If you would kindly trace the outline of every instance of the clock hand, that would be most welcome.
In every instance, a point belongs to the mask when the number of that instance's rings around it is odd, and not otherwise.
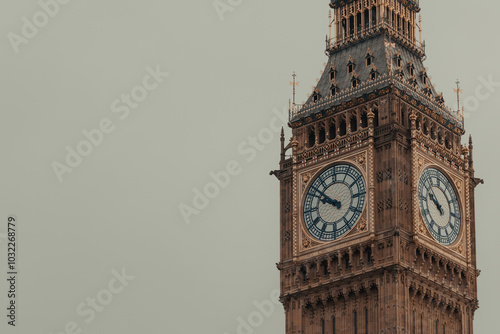
[[[313,188],[325,198],[319,200],[324,204],[328,203],[333,205],[337,207],[337,209],[340,209],[341,207],[341,202],[333,199],[331,198],[327,195],[318,189],[317,188]]]
[[[444,215],[444,211],[442,207],[442,205],[440,205],[435,195],[436,194],[429,194],[430,196],[430,198],[434,203],[439,211],[440,211],[441,215]]]
[[[324,204],[327,203],[331,204],[339,209],[341,208],[341,202],[336,200],[334,200],[328,197],[326,197],[319,200]]]
[[[434,192],[432,183],[429,182],[431,192],[433,193],[428,195],[430,195],[430,199],[433,201],[437,208],[440,212],[441,215],[444,215],[444,210],[442,209],[442,205],[440,205],[439,200],[438,202],[437,197]]]

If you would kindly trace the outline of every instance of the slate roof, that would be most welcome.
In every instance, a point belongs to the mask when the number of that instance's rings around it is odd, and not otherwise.
[[[332,53],[321,77],[315,89],[300,110],[292,112],[290,119],[292,123],[297,120],[311,115],[328,108],[339,105],[352,99],[392,85],[406,92],[426,106],[435,111],[457,127],[463,129],[463,124],[456,116],[456,112],[452,111],[435,99],[440,99],[427,74],[422,59],[415,53],[397,42],[392,41],[387,35],[381,34]],[[348,64],[352,60],[355,64],[354,73],[348,73]],[[336,71],[335,80],[330,81],[330,72],[333,67]],[[356,88],[352,88],[353,75],[358,77],[358,84]],[[368,54],[372,54],[372,65],[367,66],[366,58]],[[338,89],[335,95],[331,96],[331,85],[336,85]],[[373,81],[370,74],[373,70],[377,70],[377,79]],[[396,57],[400,57],[402,66],[398,69]],[[411,77],[410,66],[414,67],[414,75]],[[314,95],[318,95],[318,102],[314,102]]]

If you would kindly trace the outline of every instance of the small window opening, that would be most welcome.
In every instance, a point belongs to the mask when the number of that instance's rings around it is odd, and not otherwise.
[[[368,334],[368,325],[369,321],[368,314],[368,309],[365,309],[365,334]]]
[[[322,262],[323,271],[323,275],[326,275],[324,276],[328,275],[328,263],[326,260]]]
[[[329,140],[332,140],[336,138],[336,125],[334,123],[330,123],[329,128],[329,132],[328,130],[329,136]]]
[[[413,311],[413,321],[412,330],[412,334],[416,334],[416,322],[415,324],[416,318],[416,313],[417,312]]]
[[[319,131],[319,137],[318,135],[319,143],[321,144],[325,142],[326,140],[326,132],[324,127],[321,127]]]
[[[356,132],[358,127],[357,121],[357,117],[356,116],[352,116],[350,120],[350,128],[351,132]]]
[[[357,334],[358,334],[357,317],[357,311],[355,311],[354,314],[354,333]]]
[[[371,79],[372,81],[376,80],[377,76],[377,73],[376,72],[372,72],[371,75]]]
[[[340,136],[342,136],[346,135],[347,131],[346,121],[345,120],[341,120],[340,125],[339,132]]]
[[[313,147],[315,144],[316,138],[314,129],[310,129],[309,131],[308,140],[308,147]]]
[[[349,257],[346,253],[346,255],[344,255],[344,261],[345,269],[349,269],[350,267],[349,261]]]
[[[367,263],[372,263],[372,251],[371,247],[369,247],[366,249]]]
[[[331,96],[335,96],[337,93],[337,86],[332,86],[330,89]]]
[[[302,274],[302,279],[303,281],[307,281],[307,272],[305,267],[303,266],[300,270],[301,276]]]
[[[365,113],[362,113],[361,118],[361,126],[362,128],[366,128],[368,125],[368,119],[366,111]]]

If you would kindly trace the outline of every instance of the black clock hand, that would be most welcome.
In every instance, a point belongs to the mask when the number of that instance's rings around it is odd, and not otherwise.
[[[430,198],[434,203],[439,211],[440,211],[441,215],[444,215],[444,211],[442,207],[437,199],[437,198],[434,193],[433,191],[433,194],[429,194],[430,196]]]
[[[340,209],[341,207],[341,202],[336,200],[333,200],[327,196],[324,198],[319,200],[324,204],[327,203],[332,204],[332,205],[337,207],[337,209]]]
[[[317,188],[313,188],[325,198],[319,200],[324,204],[328,203],[333,205],[337,207],[337,209],[340,209],[341,207],[341,202],[333,199],[331,198],[327,195],[318,189]]]

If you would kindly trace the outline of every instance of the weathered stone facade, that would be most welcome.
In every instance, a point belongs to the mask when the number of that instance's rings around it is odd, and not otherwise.
[[[349,41],[343,38],[341,43],[330,43],[330,61],[326,67],[326,80],[334,81],[334,75],[328,76],[333,65],[336,71],[356,59],[361,43],[383,43],[388,38],[392,44],[381,46],[387,59],[387,67],[377,69],[387,79],[371,91],[366,91],[367,83],[331,93],[340,94],[341,99],[325,95],[321,87],[314,90],[306,105],[290,107],[292,135],[288,146],[282,133],[280,169],[272,172],[280,181],[280,225],[281,259],[277,266],[281,274],[281,299],[285,309],[287,334],[407,333],[472,334],[474,313],[478,306],[474,205],[474,189],[482,181],[474,176],[472,139],[467,147],[460,144],[464,132],[462,115],[445,107],[440,94],[425,89],[428,80],[421,76],[419,85],[412,84],[411,65],[416,64],[420,69],[423,56],[415,45],[407,46],[396,38],[391,29],[378,29],[371,34]],[[304,196],[312,180],[328,167],[340,162],[350,164],[361,171],[367,183],[367,203],[357,223],[348,234],[337,240],[325,242],[314,238],[307,230],[303,216]],[[452,183],[459,201],[462,222],[458,238],[452,245],[444,246],[434,239],[423,221],[417,194],[420,175],[428,167],[438,168]],[[357,16],[356,12],[385,15],[401,20],[395,13],[403,13],[410,23],[405,34],[410,42],[415,40],[415,15],[419,10],[417,1],[380,0],[332,1],[331,7],[340,15],[340,21]],[[399,61],[397,55],[406,52],[413,54],[410,67]],[[348,52],[351,47],[354,55],[340,63],[338,52]],[[340,35],[341,24],[337,24],[336,37]],[[380,23],[386,16],[378,17]]]

